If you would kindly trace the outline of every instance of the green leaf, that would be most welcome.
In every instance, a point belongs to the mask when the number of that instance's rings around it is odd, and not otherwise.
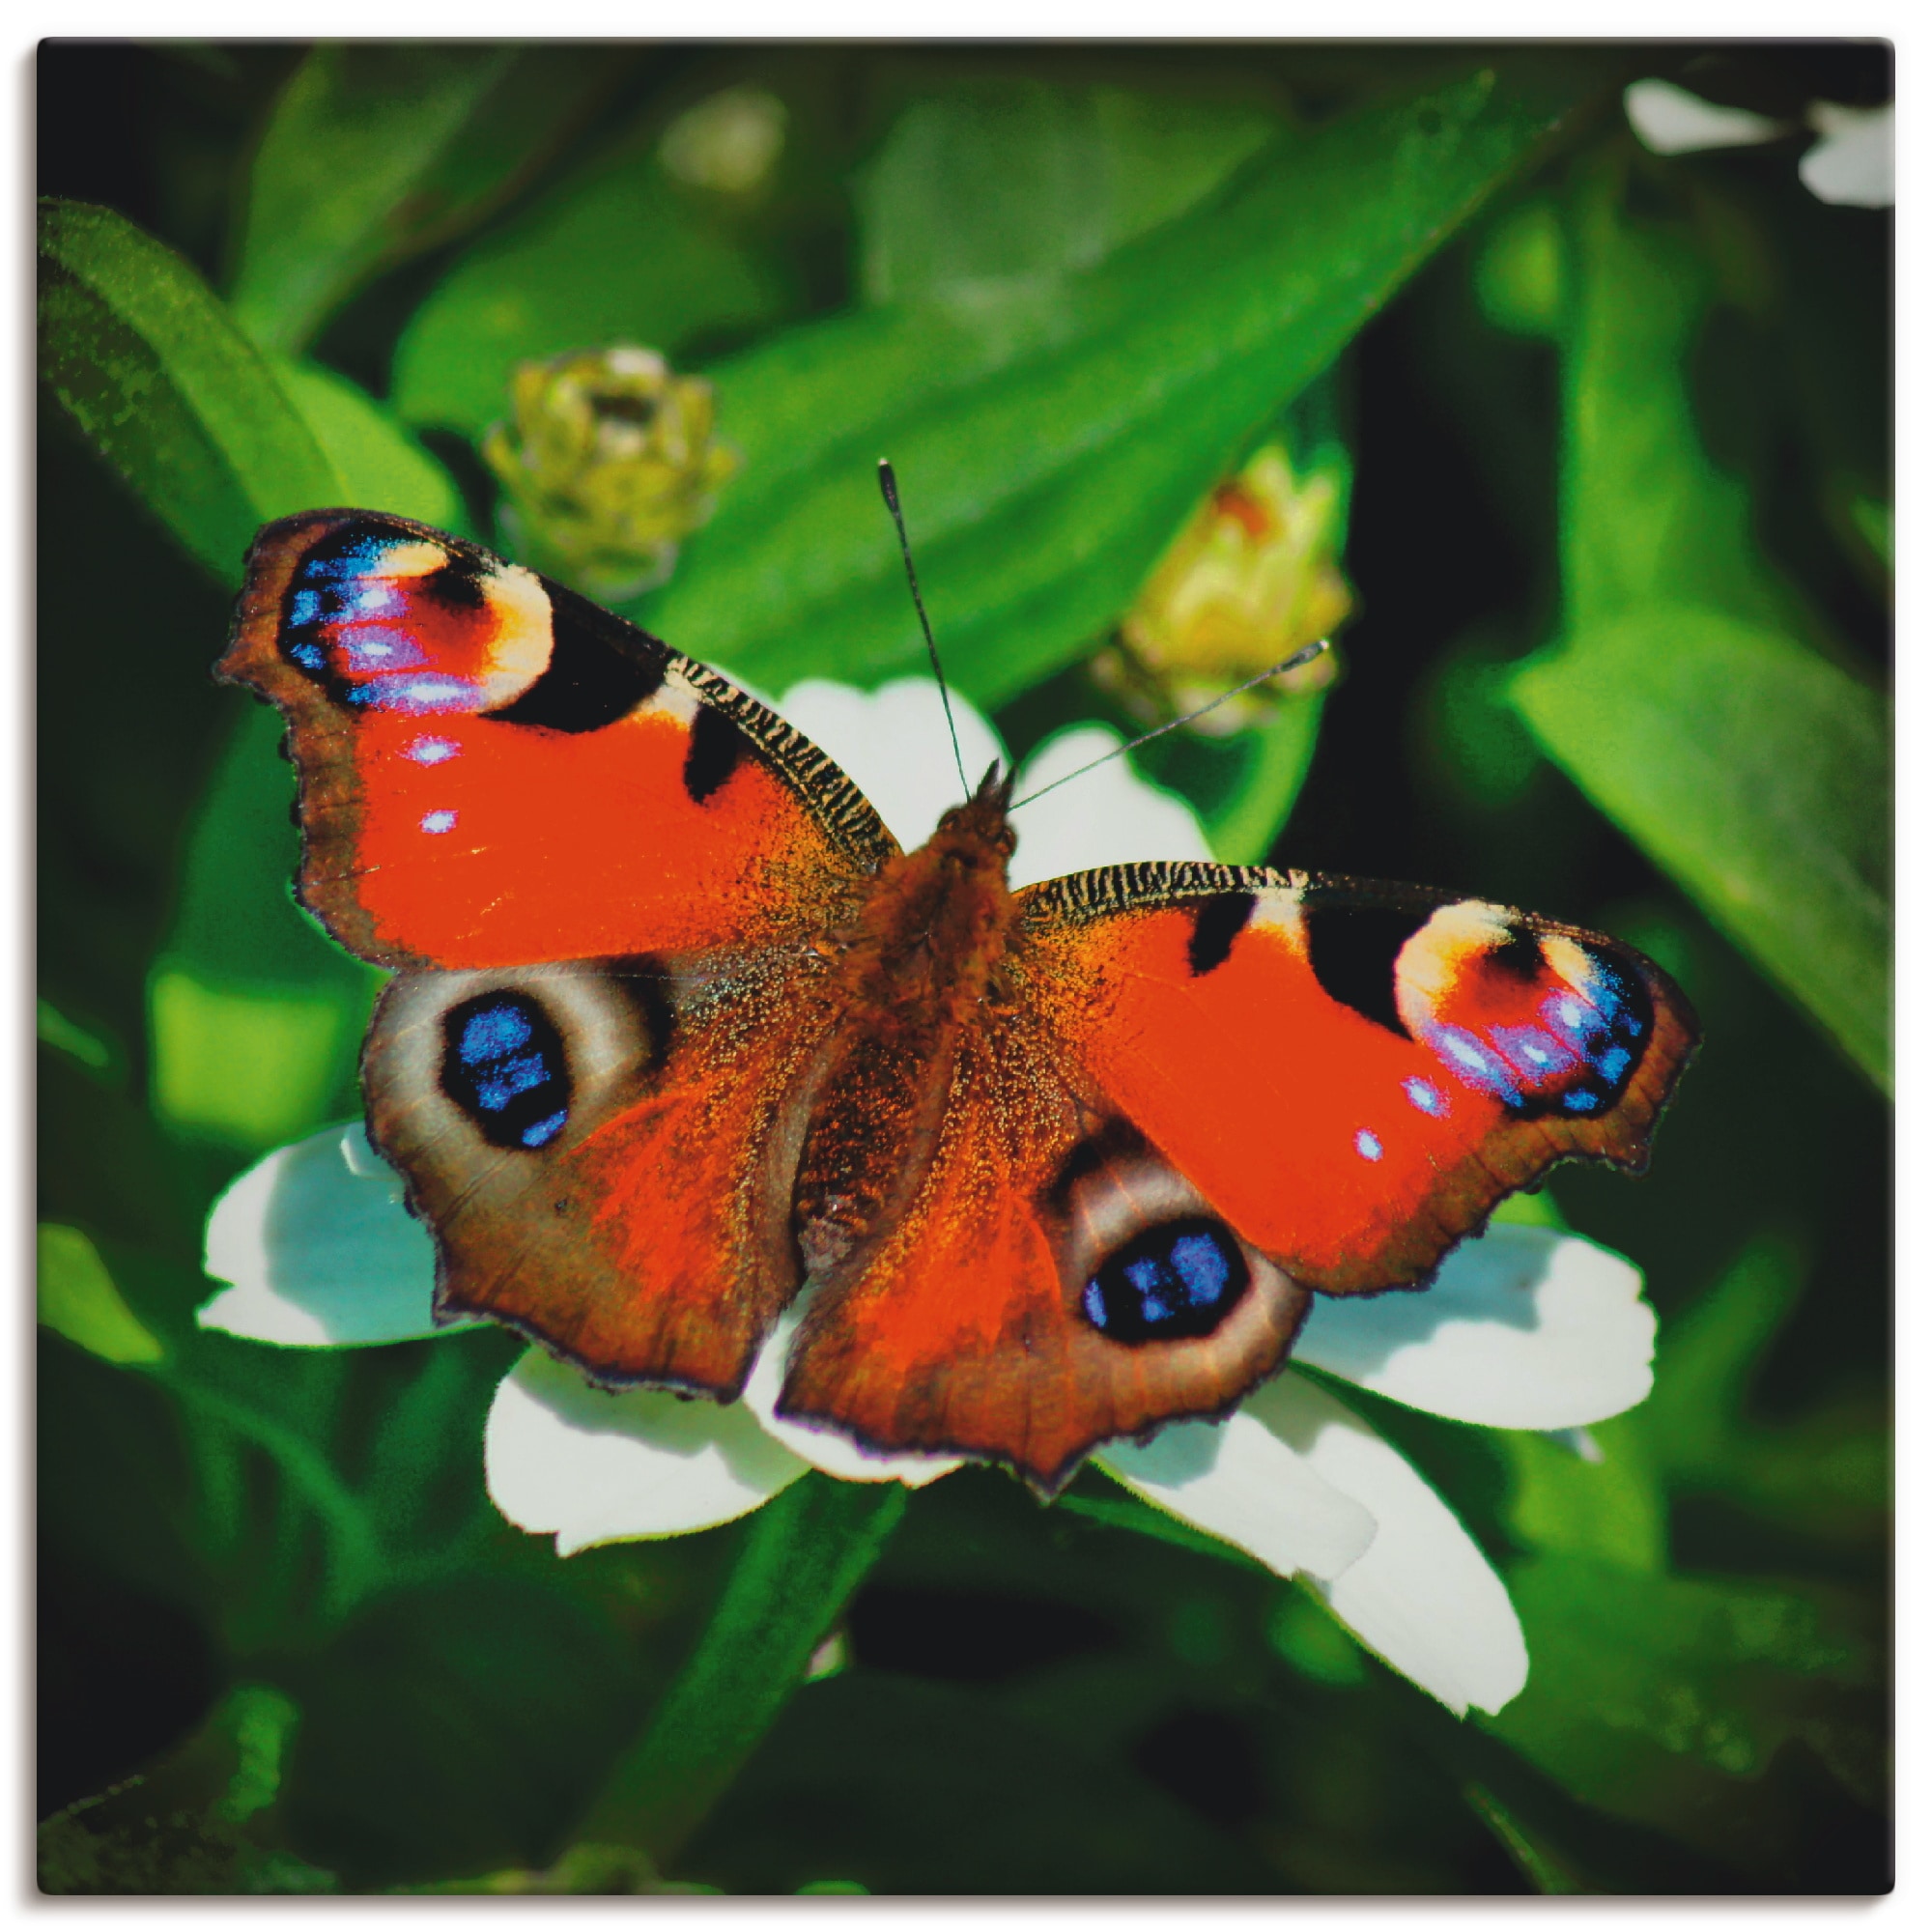
[[[285,1754],[299,1715],[287,1695],[270,1686],[249,1684],[232,1690],[194,1736],[143,1775],[48,1818],[39,1829],[40,1889],[51,1894],[151,1894],[317,1893],[336,1890],[334,1876],[298,1859],[270,1842],[270,1814],[279,1794]]]
[[[1574,288],[1564,343],[1565,422],[1562,491],[1562,558],[1566,625],[1575,631],[1655,600],[1709,606],[1746,621],[1790,630],[1812,623],[1789,586],[1771,569],[1752,539],[1752,501],[1747,484],[1715,464],[1694,410],[1689,381],[1690,359],[1711,304],[1717,273],[1685,219],[1637,219],[1623,209],[1623,172],[1612,155],[1582,174],[1571,205],[1563,276]]]
[[[742,448],[747,468],[648,616],[679,647],[773,686],[811,672],[873,681],[914,667],[920,653],[891,530],[876,505],[875,460],[888,451],[897,467],[932,614],[959,684],[980,703],[996,703],[1075,656],[1118,614],[1182,517],[1262,423],[1312,380],[1463,218],[1548,135],[1583,91],[1562,65],[1540,61],[1475,69],[1433,88],[1371,106],[1272,146],[1211,202],[1123,247],[1086,274],[975,300],[893,307],[795,330],[715,369],[722,432]]]
[[[46,200],[40,209],[40,368],[42,377],[84,436],[192,554],[223,581],[238,583],[245,550],[263,521],[342,498],[343,481],[266,363],[190,266],[114,212],[75,203]]]
[[[1779,1806],[1762,1783],[1776,1754],[1796,1740],[1809,1745],[1861,1804],[1882,1803],[1884,1703],[1876,1647],[1844,1605],[1825,1590],[1647,1575],[1580,1556],[1550,1554],[1512,1568],[1508,1580],[1534,1662],[1526,1691],[1484,1725],[1581,1799],[1623,1817],[1654,1825],[1702,1850],[1739,1862],[1770,1879],[1790,1848],[1777,1843]]]
[[[1650,602],[1587,625],[1525,666],[1511,685],[1515,702],[1552,758],[1777,982],[1821,1020],[1878,1085],[1889,1090],[1891,731],[1887,700],[1789,637],[1705,607]]]
[[[457,234],[480,219],[565,140],[614,85],[635,57],[610,46],[518,47],[478,43],[389,42],[318,46],[308,54],[284,89],[254,157],[232,299],[237,320],[259,343],[280,351],[299,350],[347,296],[375,272]]]
[[[842,1483],[812,1470],[766,1504],[753,1520],[748,1540],[697,1648],[635,1744],[620,1758],[578,1834],[578,1843],[639,1849],[666,1867],[703,1819],[806,1677],[810,1656],[874,1561],[906,1507],[906,1491],[899,1485]]]
[[[861,288],[873,304],[952,294],[979,285],[1082,269],[1198,202],[1281,130],[1280,117],[1251,103],[1133,93],[1111,87],[1066,88],[1027,77],[972,82],[916,102],[899,116],[860,185]]]
[[[1200,816],[1215,858],[1225,864],[1264,864],[1293,806],[1314,756],[1325,693],[1285,700],[1272,718],[1222,740],[1176,730],[1132,755],[1152,780],[1184,795]]]
[[[1592,1425],[1586,1435],[1595,1456],[1579,1453],[1580,1443],[1527,1432],[1498,1432],[1496,1438],[1511,1465],[1512,1492],[1504,1515],[1509,1529],[1521,1543],[1544,1551],[1567,1551],[1659,1575],[1667,1567],[1668,1530],[1667,1504],[1654,1462],[1655,1416],[1647,1409]]]
[[[1658,1384],[1640,1418],[1674,1489],[1693,1493],[1718,1494],[1770,1521],[1835,1540],[1882,1540],[1889,1531],[1891,1495],[1891,1421],[1880,1395],[1841,1397],[1774,1424],[1752,1419],[1748,1398],[1755,1372],[1804,1292],[1802,1258],[1791,1240],[1774,1236],[1753,1240],[1708,1293],[1666,1324],[1660,1345]]]
[[[351,380],[319,364],[277,357],[271,359],[284,390],[343,479],[345,504],[408,517],[442,529],[468,534],[468,517],[460,493],[446,469],[385,409]]]
[[[128,1307],[91,1240],[79,1229],[44,1222],[37,1228],[37,1320],[106,1362],[122,1365],[160,1361],[165,1350]]]
[[[299,839],[287,815],[294,788],[291,769],[275,755],[284,726],[274,710],[251,704],[238,717],[233,737],[190,830],[175,920],[151,973],[149,991],[155,1104],[162,1118],[202,1137],[248,1151],[265,1150],[354,1109],[355,1053],[379,975],[335,947],[293,900],[289,884],[298,857]]]
[[[740,244],[693,195],[667,177],[653,148],[632,140],[539,199],[526,212],[469,250],[418,307],[398,342],[393,365],[392,401],[407,421],[451,427],[473,437],[506,412],[510,378],[517,363],[625,341],[673,355],[699,331],[765,323],[781,309],[786,292],[768,263]]]

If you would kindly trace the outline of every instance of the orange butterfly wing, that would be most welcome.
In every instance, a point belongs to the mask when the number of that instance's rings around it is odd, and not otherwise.
[[[861,884],[896,846],[862,795],[810,743],[728,681],[560,585],[462,540],[397,518],[357,511],[314,511],[267,526],[252,548],[230,647],[216,674],[253,687],[288,717],[305,834],[298,895],[340,942],[378,965],[476,968],[791,938]]]

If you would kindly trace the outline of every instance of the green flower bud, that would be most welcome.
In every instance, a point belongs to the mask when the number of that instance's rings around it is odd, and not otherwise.
[[[511,383],[512,421],[492,426],[480,451],[506,494],[499,513],[506,538],[528,560],[602,602],[624,602],[668,579],[681,542],[713,514],[718,490],[738,469],[737,453],[713,440],[714,393],[702,379],[675,376],[657,352],[623,344],[519,365]]]

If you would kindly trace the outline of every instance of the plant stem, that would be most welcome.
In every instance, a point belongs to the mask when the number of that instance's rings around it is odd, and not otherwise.
[[[576,1836],[580,1846],[625,1847],[645,1853],[661,1872],[699,1827],[804,1679],[811,1655],[878,1554],[905,1509],[906,1492],[899,1483],[842,1483],[813,1471],[792,1485],[761,1509],[696,1647],[637,1740],[619,1759]]]

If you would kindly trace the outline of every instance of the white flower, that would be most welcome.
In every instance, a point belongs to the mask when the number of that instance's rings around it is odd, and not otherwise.
[[[1653,153],[1663,156],[1766,143],[1787,132],[1784,125],[1747,110],[1719,105],[1667,81],[1649,77],[1630,84],[1625,91],[1626,114],[1640,142]]]
[[[1503,1584],[1452,1512],[1403,1457],[1341,1402],[1291,1365],[1225,1420],[1172,1423],[1146,1443],[1105,1443],[1090,1460],[1146,1500],[1310,1583],[1364,1643],[1456,1711],[1500,1709],[1526,1681],[1526,1647]],[[1616,1255],[1549,1229],[1499,1224],[1452,1252],[1427,1293],[1316,1301],[1293,1358],[1398,1402],[1458,1420],[1512,1429],[1572,1431],[1624,1410],[1648,1393],[1655,1322],[1635,1269]],[[554,1536],[560,1554],[609,1541],[687,1533],[745,1515],[814,1466],[843,1479],[924,1485],[957,1466],[956,1458],[873,1456],[838,1434],[784,1421],[773,1413],[795,1310],[762,1350],[742,1402],[724,1406],[649,1390],[609,1394],[537,1348],[500,1384],[485,1432],[489,1492],[513,1523]],[[372,1152],[359,1122],[279,1150],[237,1179],[215,1205],[207,1233],[207,1271],[228,1285],[199,1311],[202,1326],[288,1346],[361,1346],[435,1335],[431,1237],[403,1210],[401,1179]],[[869,696],[817,681],[796,688],[781,708],[854,777],[904,844],[917,843],[958,794],[932,684],[909,679]],[[1208,858],[1193,814],[1115,759],[1021,815],[1016,883],[1123,858]],[[1021,796],[1108,748],[1108,733],[1086,725],[1046,744],[1020,773]],[[954,698],[969,780],[1000,753],[989,726]]]
[[[1895,102],[1873,108],[1857,108],[1818,99],[1807,109],[1806,120],[1821,137],[1799,161],[1800,180],[1821,200],[1837,205],[1883,209],[1893,205]]]
[[[1800,180],[1818,199],[1835,205],[1879,208],[1893,206],[1895,102],[1863,109],[1819,99],[1806,108],[1804,121],[1819,137],[1798,160]],[[1768,143],[1796,131],[1792,124],[1773,120],[1747,110],[1719,105],[1662,79],[1649,78],[1632,83],[1625,91],[1626,115],[1639,141],[1655,155],[1668,156]]]

